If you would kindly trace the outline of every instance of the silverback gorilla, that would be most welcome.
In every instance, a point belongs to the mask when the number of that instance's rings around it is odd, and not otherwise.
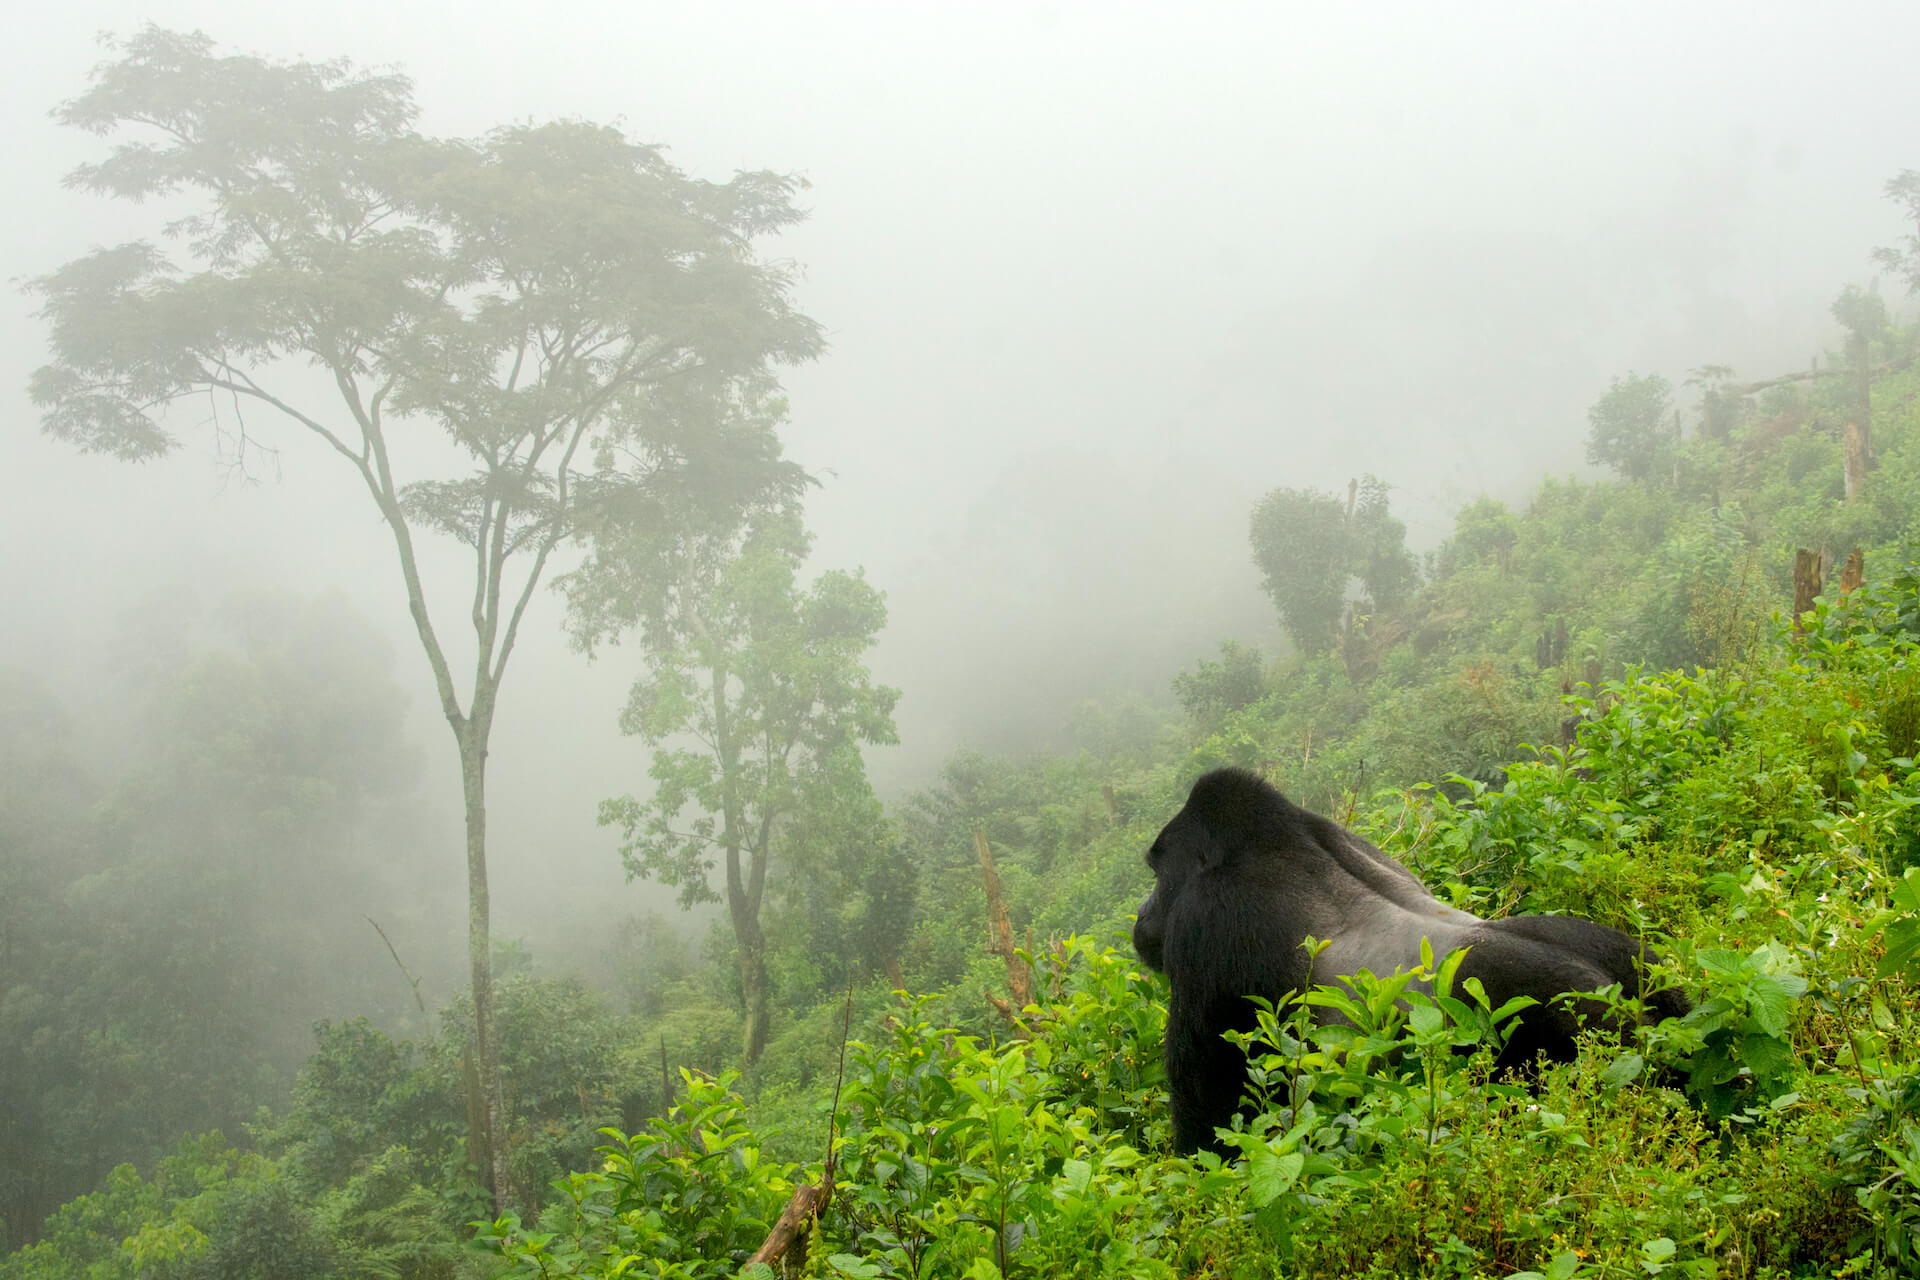
[[[1514,996],[1531,996],[1540,1003],[1524,1011],[1498,1065],[1513,1068],[1541,1055],[1562,1061],[1573,1058],[1577,1016],[1552,997],[1619,984],[1628,997],[1640,991],[1641,944],[1615,929],[1569,916],[1521,916],[1489,921],[1440,903],[1414,876],[1369,842],[1290,802],[1260,777],[1243,769],[1221,769],[1199,778],[1182,810],[1161,831],[1146,856],[1156,884],[1139,911],[1132,939],[1142,961],[1171,978],[1165,1054],[1176,1150],[1218,1147],[1213,1130],[1230,1123],[1247,1082],[1245,1056],[1221,1034],[1254,1027],[1253,994],[1275,1001],[1306,986],[1310,963],[1300,944],[1310,935],[1330,943],[1313,964],[1313,981],[1330,982],[1366,969],[1382,976],[1419,963],[1422,937],[1430,939],[1434,958],[1470,946],[1457,977],[1478,977],[1495,1008]],[[1649,1018],[1683,1015],[1689,1006],[1677,992],[1654,992]]]

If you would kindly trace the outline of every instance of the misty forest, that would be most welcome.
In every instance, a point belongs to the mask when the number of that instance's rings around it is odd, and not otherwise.
[[[6,91],[18,229],[11,232],[0,689],[0,1280],[557,1280],[562,1277],[1894,1277],[1920,1272],[1920,167],[1906,14],[1846,15],[1846,33],[1696,27],[1675,51],[1565,15],[1378,36],[1360,18],[1211,32],[1185,68],[1175,38],[1101,9],[931,16],[653,15],[432,32],[355,7],[355,16],[59,19]],[[1374,842],[1460,911],[1577,916],[1649,940],[1660,1007],[1616,987],[1568,1061],[1494,1069],[1519,1020],[1437,958],[1270,1001],[1244,1035],[1249,1100],[1214,1146],[1177,1150],[1163,1056],[1170,986],[1129,942],[1155,839],[1200,776],[1236,765]]]

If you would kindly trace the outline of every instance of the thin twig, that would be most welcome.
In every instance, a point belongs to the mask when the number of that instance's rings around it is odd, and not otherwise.
[[[387,946],[390,954],[410,985],[424,1019],[428,1019],[430,1016],[420,991],[420,981],[410,973],[398,955],[397,950],[384,930],[371,916],[366,916],[369,922]]]

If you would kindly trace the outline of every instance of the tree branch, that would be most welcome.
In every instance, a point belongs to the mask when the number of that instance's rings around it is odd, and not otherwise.
[[[410,527],[401,507],[384,439],[382,420],[360,403],[357,385],[348,372],[336,365],[332,368],[337,384],[362,433],[363,443],[374,465],[360,468],[374,499],[393,536],[407,594],[409,609],[430,665],[445,717],[458,732],[464,729],[467,718],[460,707],[449,664],[431,621]]]
[[[520,624],[549,556],[571,526],[570,513],[571,462],[586,433],[588,419],[577,420],[574,433],[557,467],[555,510],[547,533],[531,567],[511,613],[499,653],[494,677],[497,682],[516,641]]]
[[[246,374],[222,360],[222,365],[230,376],[223,377],[202,369],[201,377],[212,387],[256,399],[283,413],[323,440],[336,452],[367,475],[360,457],[351,450],[339,436],[317,421],[262,388]]]
[[[1810,369],[1744,385],[1724,388],[1720,394],[1742,397],[1779,386],[1829,377],[1857,374],[1857,370],[1830,366],[1824,369]],[[1868,371],[1870,377],[1906,368],[1920,358],[1920,352],[1871,365]]]

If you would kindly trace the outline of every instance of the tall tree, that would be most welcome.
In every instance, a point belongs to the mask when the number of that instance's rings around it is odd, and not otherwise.
[[[208,38],[149,28],[125,42],[57,118],[118,142],[105,160],[77,168],[70,184],[111,198],[177,200],[188,212],[167,226],[169,247],[143,241],[97,250],[35,282],[51,332],[52,359],[31,382],[46,431],[83,449],[139,462],[177,447],[165,410],[186,399],[246,456],[267,417],[306,434],[355,476],[391,537],[398,579],[460,760],[467,834],[468,944],[488,1182],[497,1206],[512,1199],[492,1017],[484,768],[500,689],[523,617],[553,553],[591,507],[608,528],[701,501],[724,510],[768,489],[794,490],[802,476],[780,457],[773,367],[813,358],[822,347],[818,327],[790,305],[790,272],[755,257],[754,241],[798,220],[794,178],[754,171],[718,185],[693,179],[615,129],[574,122],[504,127],[476,140],[421,135],[409,80],[334,63],[281,62],[217,53]],[[429,532],[454,538],[470,555],[470,583],[429,583],[417,545]],[[458,676],[435,600],[470,624],[471,671]]]
[[[618,552],[610,539],[568,583],[579,638],[587,644],[637,626],[648,670],[632,687],[620,727],[655,747],[649,772],[656,788],[648,799],[627,796],[603,802],[600,821],[623,830],[622,856],[630,874],[676,887],[683,907],[724,900],[735,937],[745,1018],[743,1059],[752,1064],[765,1048],[769,1024],[769,988],[763,910],[776,853],[803,874],[806,860],[871,859],[876,843],[888,840],[865,774],[861,746],[897,741],[891,716],[899,691],[872,683],[863,658],[885,621],[884,598],[857,573],[829,571],[803,590],[796,577],[810,545],[796,503],[757,512],[741,535],[717,529],[665,543],[645,539]]]

